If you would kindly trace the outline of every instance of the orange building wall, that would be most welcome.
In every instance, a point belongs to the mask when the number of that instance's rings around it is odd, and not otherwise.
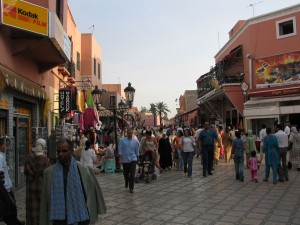
[[[125,98],[125,94],[124,89],[121,84],[103,84],[102,83],[101,88],[106,90],[108,92],[116,92],[123,98]]]
[[[71,37],[73,43],[72,48],[72,58],[75,64],[75,78],[77,81],[81,79],[81,75],[82,67],[80,64],[80,70],[81,71],[77,70],[77,52],[81,53],[80,54],[80,61],[82,60],[81,47],[81,34],[77,28],[76,25],[76,23],[69,8],[68,7],[68,11],[67,22],[68,26],[67,32],[69,37]]]
[[[251,25],[250,24],[243,33],[241,33],[230,45],[223,47],[227,49],[223,51],[222,50],[218,53],[215,59],[216,63],[222,60],[225,56],[229,54],[231,50],[240,45],[244,46],[243,47],[243,57],[244,65],[245,81],[249,84],[249,63],[246,55],[250,53],[252,55],[252,59],[262,58],[264,57],[286,53],[295,51],[300,50],[300,34],[299,36],[300,28],[300,12],[296,13],[289,14],[287,15],[283,15],[279,17]],[[276,34],[276,21],[291,17],[296,16],[296,23],[297,35],[293,36],[287,38],[277,39]],[[256,81],[253,77],[253,88],[256,84]],[[253,21],[258,21],[261,19],[253,19]],[[234,40],[235,36],[232,37]],[[248,21],[252,21],[251,19]]]
[[[97,42],[94,38],[92,34],[82,34],[81,39],[81,43],[82,61],[82,65],[81,63],[82,68],[81,75],[84,76],[90,76],[92,80],[93,85],[96,85],[101,86],[103,73],[102,75],[102,54],[101,49]],[[98,63],[100,63],[101,67],[101,76],[99,81],[98,77]],[[94,58],[96,58],[96,64],[97,62],[96,69],[96,76],[94,73]]]

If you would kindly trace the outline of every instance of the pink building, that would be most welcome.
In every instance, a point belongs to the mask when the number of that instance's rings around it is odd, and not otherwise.
[[[298,87],[300,82],[300,53],[299,49],[300,37],[299,33],[300,29],[300,4],[294,6],[249,19],[245,21],[238,21],[237,23],[229,33],[229,40],[220,50],[215,57],[216,65],[209,72],[198,79],[197,84],[199,93],[198,104],[200,105],[201,117],[214,123],[226,125],[232,124],[241,128],[250,128],[255,130],[259,130],[262,123],[272,127],[274,123],[281,123],[289,120],[294,124],[299,124],[300,106],[298,103],[300,98],[300,92]]]

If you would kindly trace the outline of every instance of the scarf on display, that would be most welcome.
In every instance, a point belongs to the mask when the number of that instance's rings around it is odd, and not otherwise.
[[[80,176],[75,158],[72,157],[67,178],[66,196],[65,198],[64,189],[63,167],[58,161],[56,164],[54,170],[53,178],[51,186],[51,193],[50,216],[50,220],[63,220],[67,219],[68,224],[72,224],[76,225],[78,222],[83,221],[89,220],[89,215],[86,203]]]

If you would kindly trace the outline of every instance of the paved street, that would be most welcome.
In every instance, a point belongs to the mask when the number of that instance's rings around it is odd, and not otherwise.
[[[97,175],[99,181],[104,195],[107,206],[107,213],[99,219],[97,224],[105,225],[128,224],[151,225],[158,225],[162,224],[166,225],[187,224],[195,225],[204,224],[267,224],[271,225],[282,224],[300,224],[300,173],[294,170],[290,172],[290,181],[273,185],[272,181],[266,182],[262,181],[264,170],[260,168],[259,175],[259,183],[250,182],[250,174],[248,170],[245,171],[245,182],[236,181],[234,171],[233,163],[226,164],[221,162],[216,168],[213,175],[205,178],[202,177],[200,159],[194,159],[193,179],[185,178],[182,172],[173,170],[165,172],[159,175],[157,180],[149,184],[143,183],[136,184],[135,193],[131,194],[125,189],[122,174],[103,174]],[[20,218],[24,220],[25,214],[24,205],[25,199],[24,190],[18,192],[17,196]]]

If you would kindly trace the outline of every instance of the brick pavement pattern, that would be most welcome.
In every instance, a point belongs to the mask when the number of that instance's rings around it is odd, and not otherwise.
[[[158,179],[149,184],[143,182],[135,185],[134,193],[129,193],[129,190],[124,188],[123,173],[107,174],[103,174],[97,175],[107,206],[107,214],[100,216],[96,225],[116,225],[120,224],[143,225],[177,225],[223,224],[253,224],[257,225],[262,224],[268,225],[291,224],[300,224],[300,172],[293,170],[289,172],[290,177],[289,181],[284,183],[278,182],[275,186],[272,181],[266,182],[262,181],[264,173],[264,165],[262,165],[259,174],[259,182],[257,183],[250,181],[250,174],[249,170],[245,170],[245,182],[236,181],[233,162],[226,164],[221,161],[214,171],[214,175],[202,178],[202,167],[200,164],[200,159],[195,158],[193,169],[193,179],[185,177],[182,171],[178,171],[174,169],[158,175]],[[25,219],[25,188],[16,194],[20,219]]]

